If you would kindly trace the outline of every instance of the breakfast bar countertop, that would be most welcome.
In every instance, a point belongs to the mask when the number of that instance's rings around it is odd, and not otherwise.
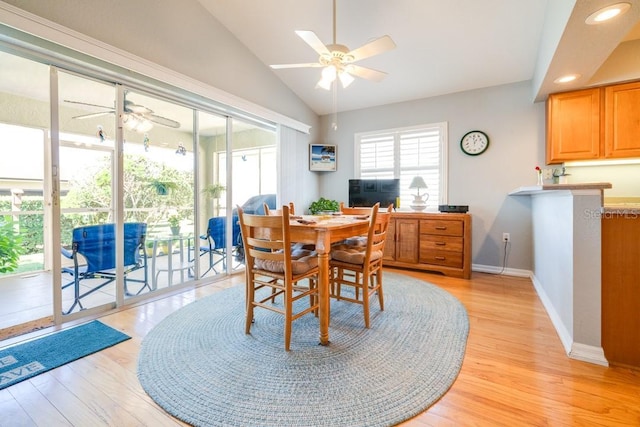
[[[508,193],[512,196],[519,195],[526,195],[541,194],[547,191],[576,190],[603,190],[612,188],[612,184],[605,182],[599,182],[595,183],[580,183],[558,184],[548,184],[528,186],[521,186]]]

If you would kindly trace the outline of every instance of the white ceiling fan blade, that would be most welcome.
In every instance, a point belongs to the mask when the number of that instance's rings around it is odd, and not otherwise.
[[[154,112],[150,109],[146,107],[125,99],[124,104],[124,111],[127,112],[131,112],[139,114],[150,114]]]
[[[174,120],[153,114],[148,114],[147,116],[146,114],[142,116],[153,122],[164,126],[174,128],[178,128],[180,127],[180,123]]]
[[[312,68],[323,67],[323,65],[319,63],[300,63],[296,64],[282,64],[270,65],[271,68],[276,69],[297,68],[305,68],[310,67]]]
[[[68,100],[64,100],[65,103],[75,104],[79,105],[96,107],[101,108],[112,110],[116,110],[114,109],[116,108],[107,106],[93,104],[84,102]]]
[[[395,42],[387,35],[385,35],[349,52],[348,55],[354,58],[352,62],[358,61],[362,59],[366,58],[391,50],[395,48],[396,46]]]
[[[369,68],[364,67],[351,64],[348,67],[346,71],[354,76],[377,82],[381,81],[386,77],[387,73],[376,70]]]
[[[106,111],[108,112],[103,112],[93,113],[82,115],[72,117],[72,119],[86,119],[91,118],[98,117],[110,114],[114,114],[114,111]]]
[[[325,45],[317,36],[313,31],[303,30],[296,30],[295,33],[301,38],[320,55],[330,55],[330,51],[328,49]]]

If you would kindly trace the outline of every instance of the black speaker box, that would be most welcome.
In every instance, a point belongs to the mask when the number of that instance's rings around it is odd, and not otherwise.
[[[469,209],[468,205],[439,205],[438,209],[439,209],[440,212],[447,213],[467,213]]]

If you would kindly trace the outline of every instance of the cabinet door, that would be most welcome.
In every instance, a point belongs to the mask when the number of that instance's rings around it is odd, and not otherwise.
[[[392,218],[389,222],[385,244],[383,258],[383,260],[391,260],[391,261],[395,260],[395,252],[396,248],[395,241],[396,236],[395,233],[395,224],[396,220]]]
[[[611,215],[604,217],[602,223],[602,347],[608,361],[613,364],[640,368],[640,317],[637,312],[640,307],[640,244],[640,219],[630,214]]]
[[[580,160],[597,159],[601,154],[600,144],[601,122],[601,92],[599,88],[550,95],[547,104],[547,137],[546,160],[547,164],[558,163],[571,160]]]
[[[612,158],[640,157],[640,82],[637,82],[606,87],[605,92],[605,157]]]
[[[396,249],[396,261],[411,263],[418,263],[419,236],[419,220],[415,219],[398,219],[395,221]]]

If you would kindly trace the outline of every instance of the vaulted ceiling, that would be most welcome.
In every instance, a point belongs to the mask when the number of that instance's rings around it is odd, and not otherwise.
[[[360,65],[389,73],[380,83],[358,79],[348,88],[338,90],[335,105],[332,92],[315,88],[321,68],[297,68],[272,71],[318,114],[351,110],[529,80],[532,84],[532,100],[542,101],[550,93],[606,83],[640,78],[640,1],[627,0],[633,7],[617,20],[598,25],[585,25],[585,18],[593,12],[618,0],[393,0],[336,0],[336,42],[354,49],[382,35],[389,35],[397,45],[395,49],[361,61]],[[312,30],[325,45],[333,42],[333,21],[332,0],[301,1],[297,0],[197,0],[266,65],[275,64],[317,62],[318,54],[295,34],[294,30]],[[560,87],[552,81],[564,73],[577,73],[582,76],[576,81]]]

